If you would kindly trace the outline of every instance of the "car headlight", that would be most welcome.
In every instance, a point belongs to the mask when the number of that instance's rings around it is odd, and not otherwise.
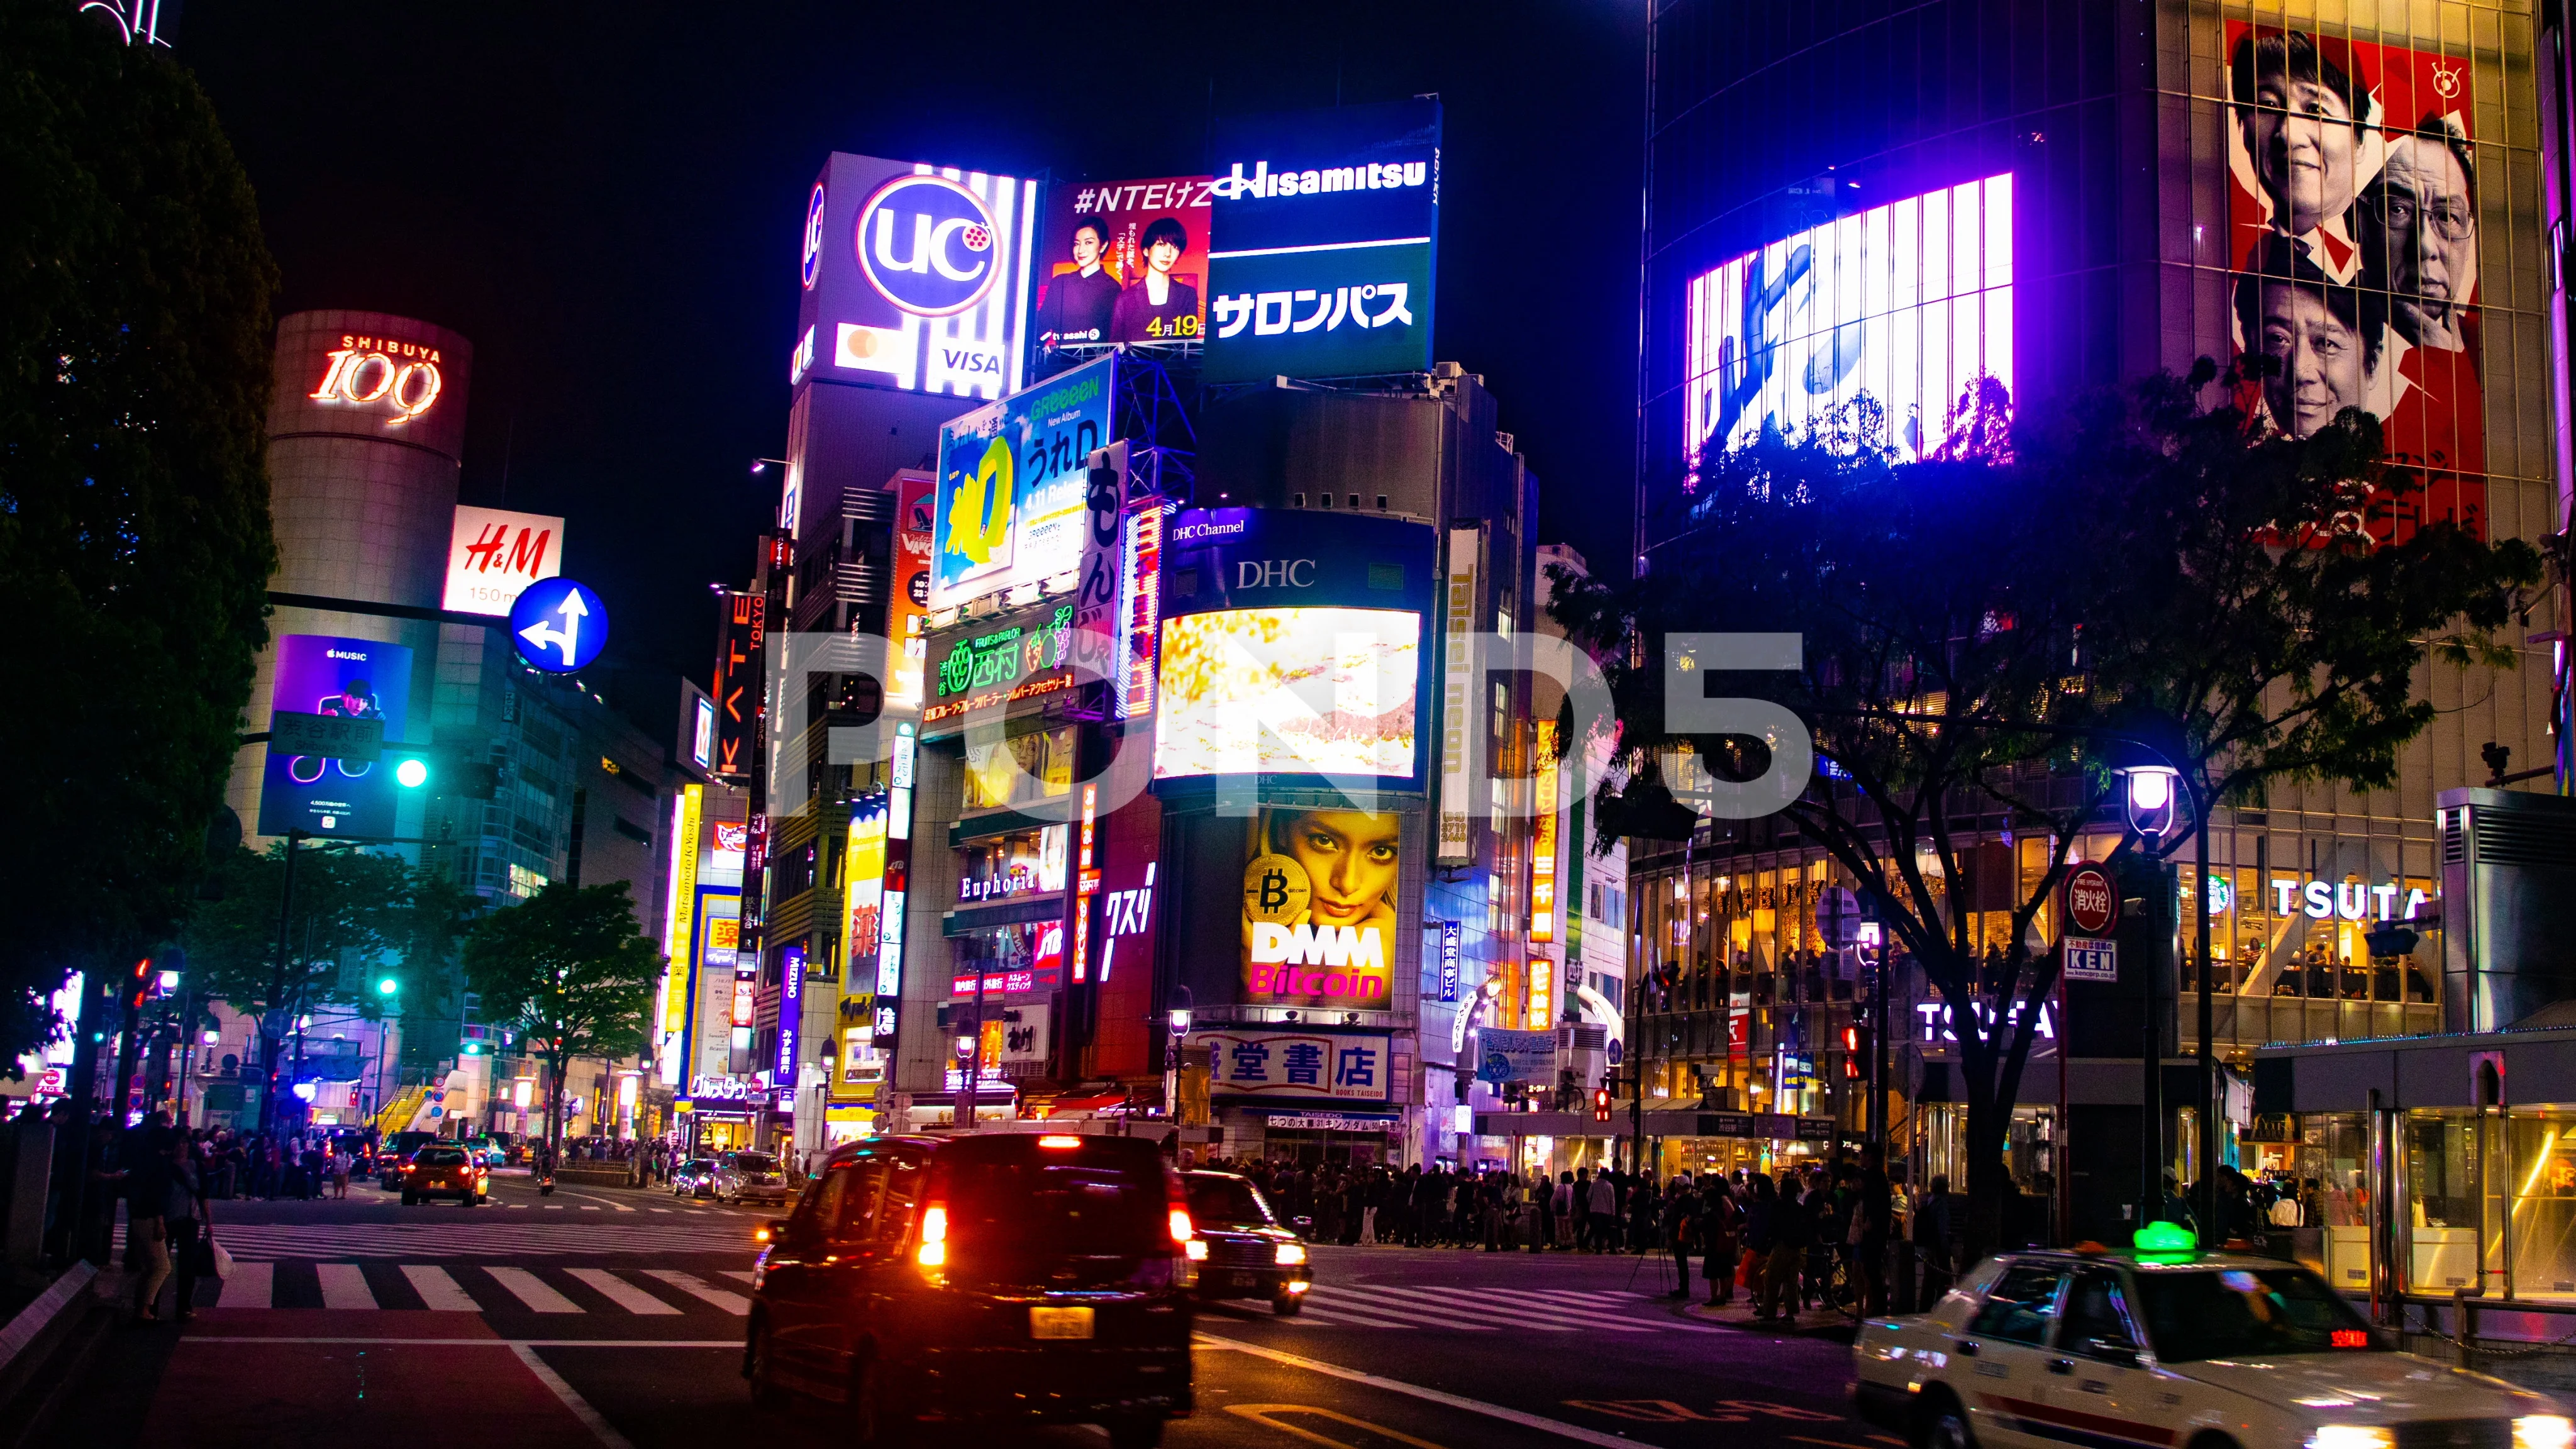
[[[2327,1424],[2316,1427],[2306,1442],[2307,1449],[2395,1449],[2395,1437],[2392,1429],[2382,1426],[2346,1425]]]
[[[2527,1415],[2513,1419],[2513,1437],[2515,1449],[2567,1449],[2576,1444],[2576,1421],[2561,1415]]]
[[[1205,1261],[1209,1255],[1209,1248],[1206,1239],[1192,1237],[1182,1244],[1186,1260],[1192,1262]]]
[[[1308,1251],[1303,1244],[1295,1242],[1282,1242],[1277,1245],[1275,1253],[1275,1264],[1282,1266],[1302,1265],[1308,1261]],[[2517,1449],[2540,1449],[2540,1446],[2517,1445]]]

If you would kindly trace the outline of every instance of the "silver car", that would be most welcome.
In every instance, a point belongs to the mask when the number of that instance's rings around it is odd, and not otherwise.
[[[718,1154],[714,1178],[714,1194],[719,1200],[736,1205],[749,1201],[785,1204],[792,1194],[777,1158],[765,1152],[734,1151]]]
[[[693,1158],[683,1162],[673,1174],[672,1188],[674,1197],[698,1198],[715,1196],[718,1164],[714,1158]]]

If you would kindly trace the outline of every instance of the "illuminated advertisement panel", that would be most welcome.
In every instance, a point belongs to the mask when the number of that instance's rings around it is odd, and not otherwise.
[[[888,603],[886,634],[894,674],[885,691],[887,707],[915,711],[922,706],[927,643],[924,635],[931,592],[935,481],[916,474],[903,474],[896,480],[897,523],[893,586]]]
[[[1420,701],[1424,684],[1423,627],[1432,602],[1433,532],[1427,526],[1362,515],[1231,508],[1178,512],[1167,525],[1158,648],[1154,776],[1158,781],[1232,775],[1319,777],[1406,789],[1420,784],[1428,742]]]
[[[1441,110],[1436,100],[1411,101],[1217,121],[1211,142],[1220,174],[1212,184],[1211,300],[1202,377],[1205,382],[1265,381],[1274,376],[1339,377],[1422,371],[1430,366],[1441,153]]]
[[[1211,177],[1197,176],[1065,185],[1056,190],[1045,221],[1032,329],[1041,350],[1072,351],[1115,343],[1134,345],[1198,341],[1205,333]]]
[[[441,608],[450,611],[507,617],[520,591],[536,581],[560,576],[564,519],[459,504],[455,507]]]
[[[1401,819],[1394,813],[1339,809],[1273,809],[1261,811],[1253,829],[1242,879],[1242,999],[1246,1004],[1392,1009],[1395,931],[1402,914],[1400,897]]]
[[[278,639],[272,701],[273,710],[383,721],[383,739],[389,743],[404,739],[413,652],[407,647],[371,640],[313,635],[286,635]],[[283,835],[294,829],[315,836],[392,836],[395,832],[395,757],[369,761],[286,754],[271,748],[265,762],[258,829],[262,835]]]
[[[1412,611],[1296,607],[1228,610],[1166,620],[1161,645],[1161,706],[1156,721],[1155,778],[1253,774],[1286,774],[1400,778],[1412,776],[1421,723],[1417,706],[1422,616]]]
[[[1118,590],[1116,668],[1113,678],[1116,716],[1123,720],[1150,714],[1155,706],[1155,676],[1161,612],[1161,556],[1168,505],[1154,500],[1127,518],[1121,548]]]
[[[1687,294],[1686,454],[1694,474],[1708,459],[1756,440],[1767,426],[1794,437],[1835,410],[1868,398],[1885,409],[1886,439],[1905,460],[1939,452],[1951,433],[1964,391],[1981,375],[2013,387],[2013,177],[2002,174],[1900,200],[1836,219],[1737,257],[1690,281]]]
[[[797,347],[790,374],[965,397],[999,398],[1022,385],[1023,320],[1028,310],[1039,182],[834,152],[806,198],[798,272],[801,294]]]
[[[749,779],[751,745],[762,700],[762,648],[765,636],[765,595],[749,592],[729,592],[724,595],[724,611],[712,689],[716,710],[713,774],[728,781],[740,782]]]
[[[1387,1035],[1345,1031],[1245,1030],[1193,1032],[1192,1044],[1210,1050],[1210,1091],[1221,1098],[1329,1098],[1337,1101],[1384,1102],[1392,1100],[1392,1047]]]
[[[1556,722],[1550,718],[1534,721],[1536,740],[1533,763],[1535,771],[1534,810],[1535,819],[1530,872],[1530,940],[1541,944],[1555,941],[1558,916],[1557,861],[1560,811]]]
[[[936,610],[1019,585],[1075,573],[1081,568],[1089,454],[1110,442],[1115,392],[1115,358],[1104,357],[955,419],[943,427],[940,440],[929,607]]]
[[[2453,520],[2484,536],[2486,466],[2479,295],[2476,124],[2467,57],[2345,39],[2326,30],[2280,29],[2233,21],[2225,31],[2231,334],[2239,354],[2261,352],[2273,360],[2271,376],[2244,386],[2240,403],[2294,437],[2312,434],[2348,406],[2379,416],[2389,459],[2424,474],[2424,493],[2367,509],[2366,526],[2376,538],[2404,537],[2418,521]]]
[[[663,1013],[662,1031],[681,1032],[686,1025],[689,948],[694,926],[693,913],[696,900],[704,787],[694,783],[683,785],[674,798],[671,840],[672,859],[664,950],[665,959],[673,964]]]

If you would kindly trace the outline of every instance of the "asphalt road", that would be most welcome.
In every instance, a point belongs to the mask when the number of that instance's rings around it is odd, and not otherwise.
[[[38,1442],[85,1445],[259,1446],[700,1449],[711,1443],[807,1442],[831,1435],[826,1410],[771,1416],[752,1409],[737,1370],[753,1229],[772,1211],[677,1202],[665,1195],[583,1188],[540,1199],[525,1180],[503,1178],[486,1207],[414,1206],[354,1186],[349,1202],[217,1204],[216,1232],[240,1261],[193,1322],[121,1329]],[[1857,1422],[1847,1401],[1848,1350],[1830,1338],[1755,1332],[1683,1314],[1634,1258],[1321,1247],[1309,1311],[1284,1321],[1261,1306],[1214,1305],[1199,1315],[1198,1414],[1169,1428],[1169,1445],[1445,1449],[1648,1444],[1675,1449],[1888,1449],[1897,1442]],[[1011,1437],[1017,1442],[1099,1449],[1096,1431],[1067,1428]]]

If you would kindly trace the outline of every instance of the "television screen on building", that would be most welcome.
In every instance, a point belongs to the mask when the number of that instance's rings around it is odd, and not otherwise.
[[[1694,476],[1717,456],[1755,441],[1767,427],[1797,438],[1865,399],[1883,410],[1884,440],[1905,460],[1938,453],[1961,418],[1963,396],[1981,375],[2013,387],[2013,178],[2008,172],[1847,214],[1730,260],[1692,280],[1687,295],[1686,453]]]
[[[1154,767],[1155,778],[1273,774],[1409,780],[1416,772],[1422,614],[1413,611],[1328,607],[1261,607],[1188,614],[1163,621]]]
[[[290,634],[278,639],[272,700],[273,710],[382,721],[384,742],[391,743],[405,739],[413,653],[408,647],[366,639]],[[395,834],[396,770],[401,758],[391,753],[373,761],[293,754],[271,747],[265,761],[258,829],[262,835],[284,835],[291,829],[318,836],[388,837]]]

